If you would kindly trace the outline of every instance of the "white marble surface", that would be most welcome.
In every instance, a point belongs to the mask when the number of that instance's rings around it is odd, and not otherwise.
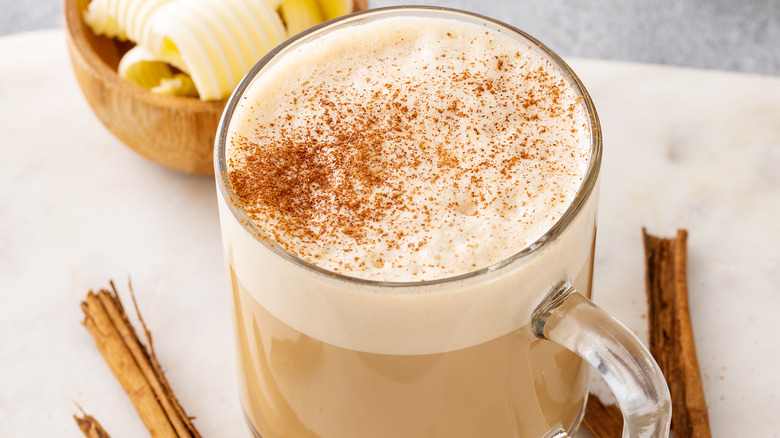
[[[80,301],[88,289],[106,286],[109,279],[116,280],[124,294],[127,275],[132,277],[141,310],[154,335],[157,353],[180,400],[205,437],[248,437],[236,396],[228,295],[225,287],[213,182],[210,178],[186,176],[163,169],[126,149],[103,128],[83,100],[72,75],[61,31],[47,31],[0,38],[0,260],[0,436],[81,436],[71,417],[79,405],[98,418],[115,438],[146,436],[143,426],[81,325]],[[570,61],[593,96],[602,119],[605,145],[594,298],[641,336],[647,336],[640,229],[645,225],[654,234],[672,235],[677,227],[689,228],[689,286],[693,322],[714,437],[777,436],[780,377],[775,364],[780,363],[780,221],[780,79],[578,59]]]

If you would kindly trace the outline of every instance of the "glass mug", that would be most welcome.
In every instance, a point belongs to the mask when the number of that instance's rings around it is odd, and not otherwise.
[[[575,74],[556,54],[523,32],[491,19],[466,12],[432,7],[402,7],[371,10],[328,22],[295,37],[273,50],[251,69],[228,102],[216,137],[215,158],[221,228],[228,275],[233,297],[239,357],[240,398],[254,436],[267,438],[296,437],[348,438],[393,437],[565,437],[574,432],[581,421],[587,396],[590,364],[605,378],[618,400],[624,415],[624,437],[668,437],[671,412],[669,393],[659,369],[639,340],[617,321],[590,302],[596,224],[598,179],[602,148],[599,121],[591,99]],[[591,149],[590,164],[578,195],[560,219],[538,240],[507,259],[486,268],[445,279],[421,282],[386,282],[361,279],[331,272],[301,259],[272,242],[249,218],[231,187],[225,155],[229,131],[238,103],[255,79],[294,48],[336,29],[389,16],[443,17],[501,30],[554,63],[580,95],[590,118]]]

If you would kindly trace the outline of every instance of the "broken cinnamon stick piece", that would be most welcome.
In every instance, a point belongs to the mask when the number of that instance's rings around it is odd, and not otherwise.
[[[181,407],[173,394],[152,350],[151,356],[145,346],[141,344],[132,325],[129,321],[112,281],[112,291],[102,290],[96,292],[90,291],[82,304],[84,315],[83,325],[87,328],[94,338],[96,345],[119,382],[132,401],[142,420],[153,438],[200,438],[199,434]],[[151,336],[144,323],[144,329],[151,346]]]
[[[77,423],[80,429],[84,434],[86,438],[110,438],[109,434],[105,431],[98,421],[93,417],[82,412],[82,418],[75,415],[73,417]]]
[[[622,414],[618,406],[612,404],[606,405],[595,395],[591,393],[588,398],[583,423],[594,438],[619,438],[622,436],[623,424]]]
[[[646,289],[648,298],[650,331],[649,336],[650,351],[655,358],[668,383],[672,400],[672,428],[675,438],[710,438],[711,434],[706,404],[694,341],[689,309],[686,271],[687,267],[687,232],[679,229],[676,238],[666,239],[651,236],[643,229],[646,264]]]

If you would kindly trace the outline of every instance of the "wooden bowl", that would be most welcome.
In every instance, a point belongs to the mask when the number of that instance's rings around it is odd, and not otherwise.
[[[68,48],[77,80],[87,101],[101,122],[123,143],[140,154],[166,167],[187,173],[200,174],[213,174],[213,145],[218,123],[226,101],[204,101],[192,98],[158,95],[119,77],[117,67],[121,58],[131,45],[93,34],[83,21],[83,14],[90,0],[64,0],[64,14]],[[367,0],[354,0],[355,10],[367,9]]]

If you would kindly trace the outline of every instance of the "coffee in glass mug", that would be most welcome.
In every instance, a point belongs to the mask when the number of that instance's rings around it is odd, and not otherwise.
[[[668,430],[668,393],[657,369],[637,339],[587,300],[591,290],[601,144],[598,118],[586,90],[568,66],[546,47],[515,28],[474,14],[440,8],[406,7],[370,10],[323,24],[284,43],[259,62],[241,83],[227,105],[216,141],[215,160],[224,251],[235,310],[241,401],[254,435],[266,438],[295,437],[350,438],[391,437],[526,437],[565,436],[579,426],[587,396],[589,363],[597,365],[627,411],[626,431],[633,436],[663,436]],[[591,325],[605,326],[619,335],[601,333]]]

